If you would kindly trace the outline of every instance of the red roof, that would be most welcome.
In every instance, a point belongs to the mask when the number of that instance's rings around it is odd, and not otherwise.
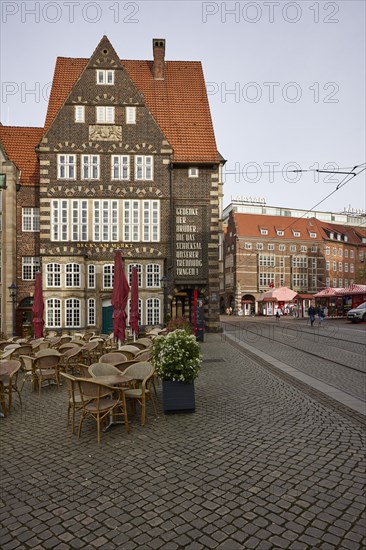
[[[233,213],[237,235],[239,237],[263,238],[290,239],[293,241],[294,239],[314,241],[327,237],[323,230],[321,222],[315,218],[300,219],[294,218],[285,218],[282,216],[273,216],[238,213]],[[261,229],[265,229],[269,232],[264,235],[261,233]],[[294,237],[294,230],[300,233],[299,237]],[[276,231],[283,231],[285,235],[279,236]],[[316,237],[311,237],[309,233],[314,233]]]
[[[166,75],[164,80],[154,80],[152,76],[153,61],[121,60],[121,64],[127,71],[131,79],[139,91],[143,93],[145,103],[148,108],[174,150],[174,160],[178,162],[217,163],[219,159],[214,133],[201,63],[193,61],[166,61]],[[45,125],[45,131],[49,128],[56,115],[66,100],[74,85],[90,59],[76,58],[57,58]]]
[[[0,140],[3,146],[6,155],[16,166],[21,172],[20,183],[23,185],[30,185],[39,184],[39,165],[35,149],[41,140],[44,132],[43,128],[29,127],[22,127],[4,126],[0,125]]]

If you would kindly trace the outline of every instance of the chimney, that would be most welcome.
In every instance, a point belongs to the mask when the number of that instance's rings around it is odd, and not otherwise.
[[[153,78],[156,80],[164,80],[165,76],[165,39],[159,39],[153,38],[153,59],[154,57],[153,66]]]

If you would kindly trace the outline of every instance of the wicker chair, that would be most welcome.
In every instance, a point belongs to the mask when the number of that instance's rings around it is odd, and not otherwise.
[[[116,388],[101,384],[95,379],[88,380],[79,378],[77,380],[82,403],[81,414],[78,433],[78,437],[80,437],[83,421],[88,416],[92,417],[97,422],[97,436],[98,446],[100,446],[100,438],[101,426],[104,421],[112,415],[118,414],[123,416],[126,431],[129,432],[128,418],[126,408],[126,402],[124,392],[119,390],[116,395]]]
[[[99,362],[102,363],[108,363],[114,365],[118,368],[122,368],[123,370],[123,365],[127,360],[127,356],[122,353],[114,352],[110,352],[103,355],[99,358]]]
[[[131,376],[134,380],[133,387],[130,388],[124,391],[125,396],[127,400],[130,400],[133,405],[133,409],[135,412],[135,403],[138,402],[141,407],[141,425],[145,425],[146,409],[146,400],[150,400],[152,403],[155,417],[157,415],[156,406],[154,398],[151,391],[151,386],[154,376],[155,370],[152,364],[148,362],[139,362],[133,365],[132,365],[125,370],[124,374]]]
[[[4,384],[2,380],[0,380],[0,404],[3,417],[7,417],[7,412],[5,394],[5,389]]]
[[[16,392],[18,396],[21,407],[22,403],[20,391],[18,387],[18,374],[21,367],[21,361],[17,360],[9,360],[1,360],[0,363],[2,367],[6,372],[2,377],[3,388],[4,394],[8,394],[8,409],[10,412],[12,405],[12,396],[13,392]]]
[[[61,378],[64,382],[68,393],[68,400],[67,423],[68,427],[70,423],[70,414],[71,416],[71,425],[72,433],[74,433],[75,427],[75,413],[83,408],[82,400],[79,391],[79,387],[74,376],[63,372],[59,373]]]
[[[99,362],[101,363],[95,363],[90,366],[88,370],[90,374],[93,378],[97,378],[99,376],[105,376],[120,375],[120,370],[112,364]]]
[[[59,390],[60,385],[59,370],[61,355],[57,350],[49,349],[44,350],[41,350],[35,354],[35,359],[32,366],[32,372],[34,387],[38,386],[39,395],[41,393],[42,383],[46,382],[50,383],[55,382]]]

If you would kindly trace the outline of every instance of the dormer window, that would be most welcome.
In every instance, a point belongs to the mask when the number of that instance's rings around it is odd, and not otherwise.
[[[99,85],[113,85],[114,83],[114,70],[99,70],[99,68],[96,72],[96,83]]]
[[[348,242],[348,236],[344,235],[344,242]]]
[[[276,231],[277,235],[278,236],[284,236],[284,231],[282,230],[278,230]]]
[[[136,124],[136,107],[132,106],[133,107],[130,106],[126,107],[126,124]]]
[[[330,234],[330,239],[334,239],[334,234],[332,231]]]
[[[294,238],[295,237],[300,237],[300,232],[298,231],[293,231]]]
[[[268,235],[268,229],[264,228],[261,228],[260,231],[261,235]]]
[[[199,175],[199,171],[197,167],[190,167],[188,172],[188,176],[191,178],[197,178]]]
[[[75,122],[80,123],[84,123],[85,121],[85,106],[80,105],[76,105],[75,108]]]
[[[316,238],[317,236],[318,235],[314,232],[310,232],[309,234],[311,238]]]
[[[337,240],[340,241],[341,239],[341,234],[337,234]]]

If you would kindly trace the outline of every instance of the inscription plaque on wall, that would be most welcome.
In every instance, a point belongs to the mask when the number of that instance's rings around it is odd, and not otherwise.
[[[122,141],[122,127],[113,125],[89,125],[89,139],[92,141]]]
[[[204,251],[205,247],[203,243],[204,207],[175,206],[175,264],[176,278],[189,279],[200,279],[206,277],[206,269],[204,259]]]

